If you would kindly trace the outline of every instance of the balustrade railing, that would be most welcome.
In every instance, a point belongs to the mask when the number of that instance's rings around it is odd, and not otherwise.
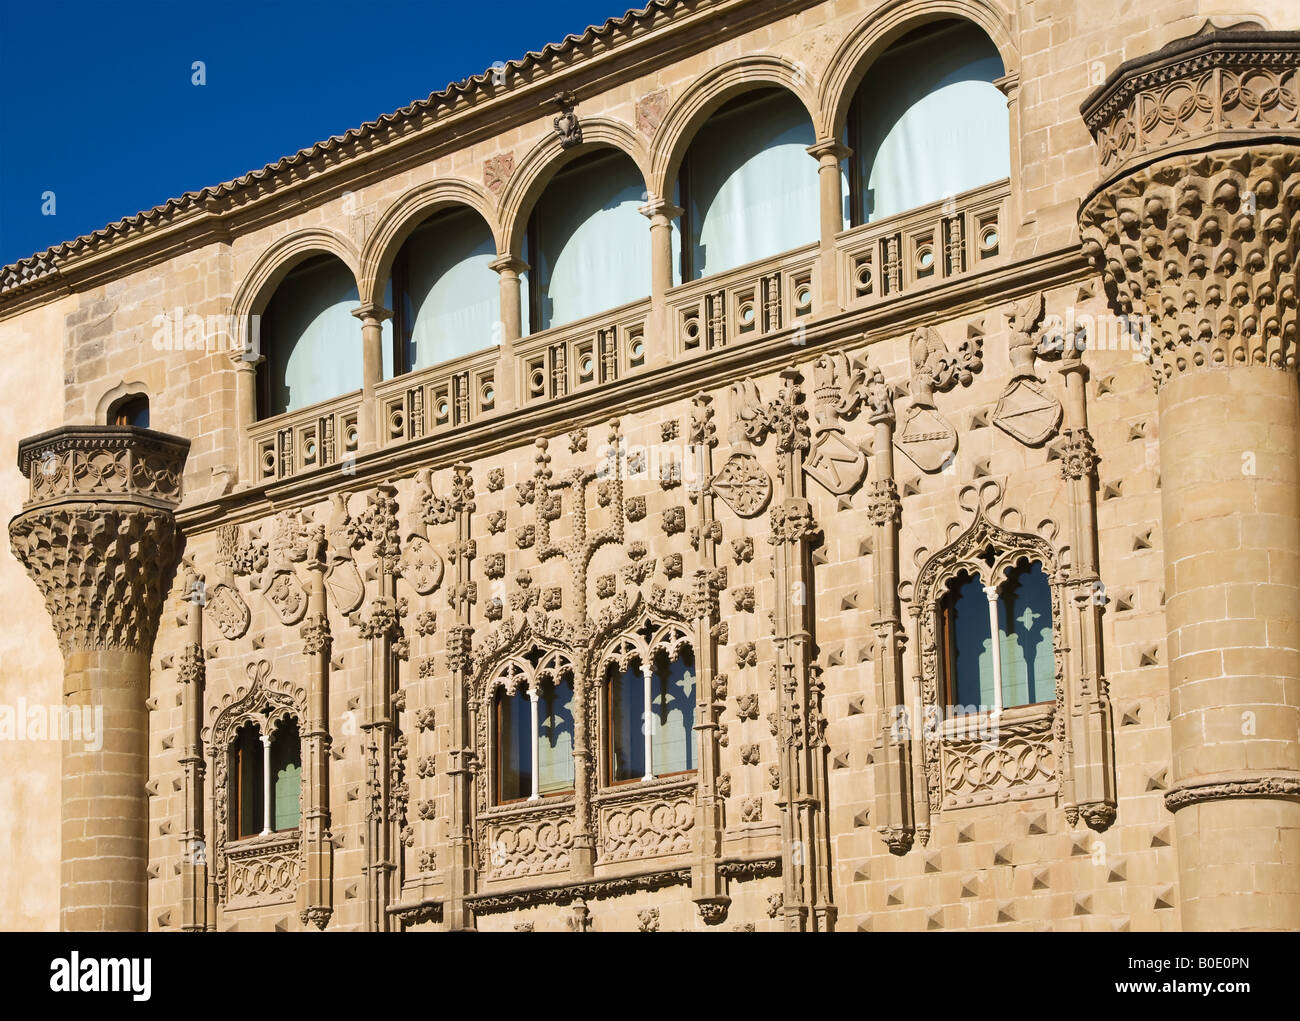
[[[255,483],[284,479],[355,457],[359,442],[360,391],[354,391],[338,398],[274,417],[255,424],[248,432],[253,453],[252,470]]]
[[[675,357],[689,357],[777,332],[813,313],[813,271],[817,260],[818,245],[811,244],[776,257],[743,266],[731,271],[681,285],[669,291],[667,298],[669,329],[673,331],[672,348]]]
[[[874,304],[980,269],[1005,252],[1009,182],[1003,180],[899,215],[853,228],[837,236],[842,293],[849,308]]]
[[[651,311],[648,298],[597,315],[523,338],[515,344],[517,373],[516,390],[521,407],[559,398],[620,379],[644,367],[646,363],[647,323]]]

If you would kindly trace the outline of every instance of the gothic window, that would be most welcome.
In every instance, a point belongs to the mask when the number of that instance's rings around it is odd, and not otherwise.
[[[294,719],[283,719],[274,726],[269,739],[264,739],[262,725],[251,719],[238,728],[229,746],[230,812],[231,838],[236,840],[268,833],[296,829],[300,823],[301,754],[298,724]]]
[[[231,802],[229,815],[232,827],[231,838],[238,839],[256,835],[262,831],[265,819],[262,800],[264,788],[263,772],[264,757],[259,728],[256,723],[250,721],[239,729],[231,746]]]
[[[795,96],[782,90],[763,89],[749,92],[724,105],[710,117],[692,141],[679,170],[675,202],[683,208],[680,283],[715,274],[819,240],[819,192],[817,164],[806,151],[815,141],[813,126],[805,109]]]
[[[358,290],[352,272],[335,256],[323,255],[308,259],[290,271],[277,288],[263,312],[258,327],[258,343],[265,358],[258,366],[258,417],[269,417],[341,396],[362,387],[362,364],[360,354],[360,323],[351,313],[359,306]],[[391,323],[385,323],[385,331],[391,331]]]
[[[606,664],[604,702],[606,782],[612,785],[693,771],[696,767],[695,717],[697,693],[696,672],[691,648],[683,643],[674,649],[647,644],[629,654],[626,646],[623,661],[611,660]]]
[[[495,803],[506,804],[568,794],[574,790],[574,694],[572,669],[554,654],[547,656],[535,649],[522,662],[512,661],[498,678],[493,701],[493,770],[495,777]]]
[[[107,424],[121,426],[132,426],[142,428],[148,428],[150,423],[149,408],[149,400],[145,394],[128,394],[116,401],[110,406],[107,416]]]
[[[296,829],[300,823],[301,757],[299,730],[296,720],[289,719],[282,722],[273,730],[270,751],[271,783],[272,789],[271,828],[276,831]]]
[[[493,331],[499,317],[499,279],[489,264],[496,258],[496,246],[488,226],[476,211],[464,207],[438,211],[412,231],[394,259],[388,297],[393,314],[390,343],[385,345],[385,378],[412,371],[483,350],[499,342]]]
[[[1010,177],[1009,118],[1006,98],[993,83],[1005,73],[1001,59],[994,44],[973,24],[952,20],[919,28],[892,45],[868,70],[855,94],[848,117],[847,144],[854,154],[850,159],[850,210],[854,225],[872,222]]]
[[[499,690],[496,701],[495,735],[497,784],[497,803],[502,804],[530,798],[533,788],[530,726],[531,722],[530,699],[525,691],[506,692]]]
[[[621,152],[599,150],[568,165],[556,174],[530,213],[523,256],[530,268],[520,275],[527,296],[523,312],[524,333],[535,333],[648,297],[651,285],[650,242],[646,219],[639,211],[646,193],[643,177],[631,159]]]
[[[1041,564],[1023,557],[1002,576],[997,587],[985,583],[974,570],[961,570],[948,582],[938,606],[944,689],[949,709],[958,713],[970,713],[1047,702],[1055,699],[1055,672],[1050,584]],[[997,632],[996,648],[991,636]]]

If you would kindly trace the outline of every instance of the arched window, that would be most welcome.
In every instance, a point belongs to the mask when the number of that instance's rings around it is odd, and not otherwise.
[[[268,417],[341,396],[362,387],[361,331],[359,322],[351,313],[360,305],[356,283],[351,271],[335,256],[323,255],[308,259],[288,273],[271,298],[260,320],[260,344],[265,360],[258,365],[258,417]],[[391,362],[391,344],[387,344],[385,360]],[[391,365],[386,365],[386,375],[391,375]],[[391,323],[385,323],[385,331],[391,331]]]
[[[509,664],[499,681],[493,698],[493,730],[495,802],[501,804],[567,794],[574,790],[574,692],[571,666],[559,656],[534,649],[523,661]]]
[[[502,690],[497,693],[495,708],[495,735],[497,792],[496,803],[503,804],[530,798],[533,791],[531,720],[531,703],[526,691],[520,690],[508,693]]]
[[[644,181],[634,162],[622,152],[598,151],[569,164],[555,175],[534,207],[528,223],[523,256],[530,267],[523,275],[527,303],[523,311],[524,333],[535,333],[647,297],[651,287],[650,238],[647,219],[638,211],[646,200]]]
[[[301,753],[298,723],[292,719],[283,719],[275,726],[269,741],[263,739],[262,730],[256,722],[248,721],[237,730],[229,748],[230,801],[229,806],[230,837],[240,839],[265,833],[296,829],[300,824]]]
[[[656,649],[648,671],[639,656],[631,657],[625,670],[611,662],[607,668],[605,682],[607,783],[616,784],[691,771],[696,768],[696,746],[694,735],[697,688],[693,655],[689,646],[682,646],[672,658],[664,649]]]
[[[280,722],[273,732],[270,751],[270,760],[272,788],[271,828],[276,831],[296,829],[300,823],[301,755],[299,730],[297,721],[291,719]]]
[[[813,124],[797,98],[782,90],[765,89],[747,93],[724,105],[708,119],[691,143],[678,174],[677,204],[683,206],[681,266],[679,282],[702,278],[814,242],[819,238],[819,193],[817,164],[805,150],[815,142]]]
[[[1055,672],[1050,585],[1042,565],[1023,559],[1010,571],[1000,590],[999,613],[1003,699],[1006,705],[1031,704],[1053,700],[1055,696]]]
[[[265,757],[259,728],[256,723],[248,722],[238,729],[230,749],[230,794],[229,817],[232,839],[254,836],[264,831],[265,815],[263,806]]]
[[[976,26],[962,21],[947,21],[915,30],[896,42],[872,65],[858,87],[847,119],[848,144],[854,154],[850,161],[850,203],[854,225],[875,221],[1006,178],[1010,172],[1008,100],[992,82],[1004,74],[1001,58],[991,41]]]
[[[573,688],[571,679],[565,678],[556,683],[546,679],[540,683],[538,693],[538,794],[544,796],[565,793],[573,790],[575,777],[573,754],[574,727],[573,704]]]
[[[133,393],[121,397],[110,406],[107,415],[107,425],[131,426],[148,429],[150,423],[149,400],[145,394]]]
[[[485,349],[499,342],[496,326],[499,319],[499,283],[497,274],[489,266],[496,256],[496,246],[486,222],[472,209],[458,208],[435,213],[406,239],[394,261],[390,286],[393,315],[391,358],[393,368],[386,376],[420,369]]]
[[[949,583],[938,605],[941,640],[940,645],[945,695],[948,707],[958,713],[970,713],[1047,702],[1055,699],[1055,661],[1050,585],[1041,565],[1024,557],[1011,569],[997,590],[985,585],[973,571],[961,571]],[[994,648],[991,637],[996,627],[998,646]]]

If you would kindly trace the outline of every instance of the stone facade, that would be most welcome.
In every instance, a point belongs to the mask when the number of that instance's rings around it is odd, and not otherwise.
[[[13,864],[0,904],[6,927],[192,929],[799,930],[1300,928],[1300,516],[1294,255],[1300,231],[1300,35],[1286,4],[1159,0],[1136,10],[1112,0],[663,1],[234,182],[194,194],[0,271],[0,343],[13,364],[1,421],[22,469],[0,478],[15,559],[0,556],[7,611],[0,700],[48,704],[63,704],[104,706],[103,747],[94,753],[0,741],[0,817]],[[973,21],[1000,51],[1010,116],[1011,177],[947,205],[840,231],[840,144],[850,96],[875,57],[904,32],[944,17]],[[718,277],[671,287],[671,185],[693,132],[726,100],[763,84],[790,90],[812,117],[822,205],[819,243]],[[561,164],[604,146],[627,152],[644,175],[654,276],[648,300],[540,334],[522,335],[518,299],[526,214]],[[324,251],[356,275],[360,392],[257,422],[252,361],[240,350],[157,349],[156,315],[255,316],[296,261]],[[502,294],[501,347],[385,382],[379,360],[384,289],[397,248],[430,211],[458,203],[480,211],[494,233]],[[990,586],[1022,559],[1040,564],[1050,580],[1056,701],[1005,709],[992,740],[942,718],[936,602],[963,568]],[[697,769],[619,787],[604,784],[601,683],[607,663],[691,648],[698,677]],[[493,804],[491,705],[498,688],[565,674],[575,681],[574,792],[538,803]],[[302,813],[297,829],[233,840],[228,745],[241,724],[294,719],[301,730]],[[147,392],[155,431],[102,425],[114,397]],[[1105,329],[1120,316],[1150,324],[1139,350]]]

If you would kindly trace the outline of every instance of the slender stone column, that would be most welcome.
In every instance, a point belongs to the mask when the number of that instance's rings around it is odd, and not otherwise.
[[[912,807],[911,754],[912,734],[920,731],[921,721],[908,718],[903,665],[904,636],[898,591],[899,533],[902,508],[895,479],[893,448],[895,417],[892,392],[878,366],[870,378],[867,395],[874,435],[869,513],[873,526],[874,663],[880,728],[873,752],[877,829],[892,854],[905,854],[913,845],[915,829]]]
[[[189,441],[142,428],[65,427],[28,438],[19,444],[19,466],[30,482],[29,498],[10,524],[11,548],[43,593],[65,659],[62,789],[61,927],[66,931],[141,930],[147,927],[148,725],[149,658],[168,581],[176,560],[178,540],[172,511],[181,499],[181,477]]]
[[[247,435],[248,431],[257,421],[257,390],[256,373],[257,365],[265,358],[251,341],[249,349],[231,352],[230,358],[235,370],[236,433],[238,444],[236,459],[239,483],[246,484],[254,477],[254,466]]]
[[[694,475],[686,483],[695,490],[694,509],[700,537],[698,566],[695,572],[694,651],[697,674],[697,706],[694,730],[697,735],[696,861],[692,868],[692,894],[704,915],[724,916],[730,904],[726,878],[719,874],[722,845],[724,799],[719,790],[720,757],[718,716],[725,707],[727,676],[718,672],[717,635],[715,629],[721,618],[718,594],[725,584],[726,569],[718,566],[717,548],[722,532],[715,516],[713,449],[718,443],[711,395],[701,391],[692,398],[688,437],[688,456],[694,467]]]
[[[362,404],[358,418],[359,448],[363,451],[375,449],[382,434],[379,422],[379,413],[375,397],[375,389],[383,378],[383,351],[382,330],[383,322],[393,316],[392,311],[372,303],[364,303],[351,313],[362,322],[362,353],[363,383]]]
[[[655,198],[639,209],[649,219],[651,240],[651,318],[647,331],[648,340],[645,359],[647,367],[669,364],[676,356],[675,347],[674,325],[669,318],[667,308],[667,294],[673,284],[672,222],[683,214],[683,209],[661,198]]]
[[[495,381],[497,398],[495,407],[500,411],[514,410],[517,403],[516,367],[514,349],[522,334],[521,274],[530,268],[523,260],[509,254],[501,254],[488,265],[499,274],[500,306],[500,345],[498,369]]]
[[[843,229],[843,190],[840,163],[852,155],[852,151],[834,139],[820,141],[806,150],[818,161],[820,204],[820,242],[819,273],[815,299],[819,314],[825,315],[840,311],[842,307],[838,291],[838,262],[835,239]]]
[[[183,748],[181,757],[184,813],[184,822],[181,836],[182,926],[183,931],[205,931],[208,926],[207,897],[208,887],[207,850],[204,815],[204,784],[206,767],[202,740],[205,682],[205,655],[203,645],[203,610],[207,599],[204,577],[196,573],[186,559],[186,599],[191,604],[188,610],[186,644],[181,654],[176,677],[181,685],[181,701],[183,713]]]
[[[308,596],[308,614],[301,628],[304,652],[309,658],[309,688],[307,725],[303,737],[304,816],[302,824],[306,863],[300,898],[300,919],[304,925],[314,924],[323,931],[333,914],[333,852],[329,790],[331,736],[329,730],[329,697],[332,639],[328,618],[324,577],[326,570],[326,546],[324,526],[316,526],[308,545],[307,569],[310,573]]]
[[[1183,926],[1192,930],[1300,929],[1300,639],[1300,397],[1295,376],[1296,314],[1294,267],[1300,228],[1300,134],[1296,97],[1300,33],[1215,30],[1172,43],[1156,53],[1124,64],[1084,103],[1083,114],[1098,144],[1103,181],[1079,211],[1085,249],[1100,267],[1116,312],[1136,318],[1158,391],[1167,641],[1171,703],[1172,782],[1165,803],[1175,814]],[[1140,113],[1160,109],[1158,120]]]

